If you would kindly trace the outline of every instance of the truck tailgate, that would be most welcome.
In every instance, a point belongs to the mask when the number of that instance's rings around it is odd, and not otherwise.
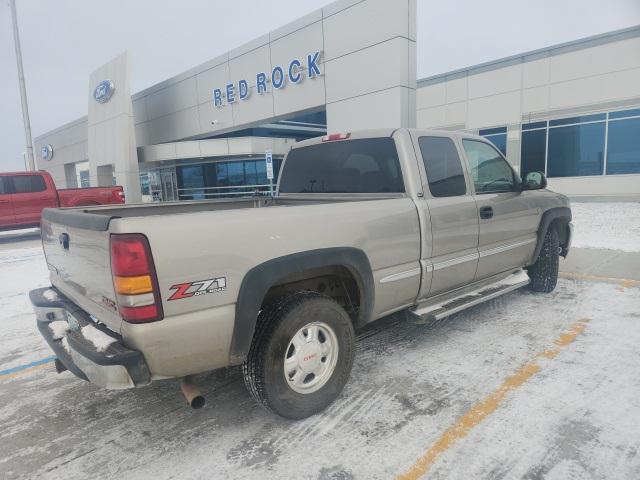
[[[90,315],[99,320],[112,330],[119,333],[122,320],[118,313],[111,273],[108,223],[111,218],[76,210],[70,211],[55,209],[44,209],[41,226],[44,251],[51,278],[51,283]]]

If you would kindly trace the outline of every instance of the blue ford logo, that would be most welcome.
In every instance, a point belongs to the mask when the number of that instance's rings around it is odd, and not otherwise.
[[[94,91],[93,95],[95,100],[99,103],[103,104],[109,101],[112,96],[114,92],[115,88],[113,81],[109,80],[104,80],[97,85]]]
[[[53,155],[53,147],[49,144],[47,144],[41,147],[41,156],[42,160],[49,161],[52,159]]]

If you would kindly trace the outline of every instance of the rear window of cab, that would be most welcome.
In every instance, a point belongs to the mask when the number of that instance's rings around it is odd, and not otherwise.
[[[393,138],[370,138],[328,142],[294,149],[289,153],[283,166],[279,189],[281,193],[404,193],[404,186],[396,147]]]

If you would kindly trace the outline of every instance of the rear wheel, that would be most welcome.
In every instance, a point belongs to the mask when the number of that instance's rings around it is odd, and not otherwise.
[[[555,228],[551,227],[546,232],[541,250],[537,260],[533,265],[529,267],[528,272],[531,281],[529,286],[532,291],[537,292],[549,293],[554,290],[557,283],[559,264],[559,257],[560,249],[558,233]]]
[[[329,297],[312,292],[299,292],[271,304],[261,311],[250,351],[242,369],[246,387],[257,402],[274,412],[286,418],[301,419],[320,412],[337,398],[349,377],[354,357],[355,337],[350,317],[341,306]]]

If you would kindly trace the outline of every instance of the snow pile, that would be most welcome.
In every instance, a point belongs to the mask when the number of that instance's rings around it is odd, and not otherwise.
[[[55,301],[59,300],[59,298],[57,294],[54,290],[48,289],[43,294],[43,295],[47,300],[51,301]]]
[[[53,333],[54,340],[60,339],[64,337],[69,328],[68,322],[62,320],[58,320],[52,322],[48,324],[49,328]]]
[[[98,351],[101,352],[105,351],[109,345],[116,342],[116,340],[110,336],[90,325],[87,325],[81,328],[82,335],[88,340],[91,341]]]
[[[640,203],[622,202],[614,203],[572,203],[571,207],[573,216],[574,234],[572,246],[580,248],[593,248],[619,250],[629,252],[640,252]]]

